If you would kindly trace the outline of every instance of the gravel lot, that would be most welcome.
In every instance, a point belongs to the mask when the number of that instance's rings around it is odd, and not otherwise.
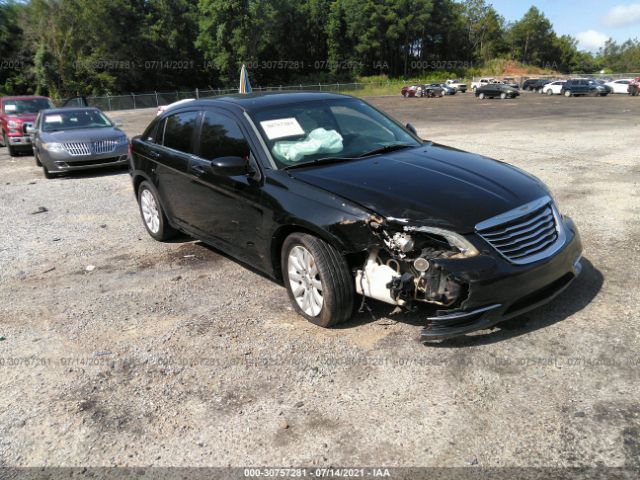
[[[551,187],[563,212],[573,217],[581,232],[585,250],[583,275],[562,296],[545,307],[495,329],[434,346],[423,346],[418,340],[424,314],[389,316],[389,307],[375,303],[376,321],[364,314],[334,330],[319,329],[293,313],[283,288],[208,247],[184,237],[168,245],[155,242],[144,231],[126,171],[94,172],[46,181],[30,155],[11,159],[5,149],[0,150],[0,460],[0,466],[243,466],[247,465],[480,466],[589,466],[640,467],[640,328],[640,159],[640,99],[621,96],[610,98],[549,98],[529,93],[514,101],[476,100],[469,94],[437,99],[372,98],[370,102],[404,122],[412,122],[424,138],[505,160],[538,176]],[[153,110],[111,113],[131,136],[140,133],[154,115]]]

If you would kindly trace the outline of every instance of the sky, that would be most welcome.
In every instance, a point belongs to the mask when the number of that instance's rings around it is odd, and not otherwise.
[[[488,0],[500,14],[505,17],[507,21],[519,20],[533,4],[539,8],[552,23],[556,32],[560,35],[567,34],[577,38],[579,49],[595,52],[602,46],[609,37],[620,43],[630,39],[640,39],[640,0],[507,0]]]

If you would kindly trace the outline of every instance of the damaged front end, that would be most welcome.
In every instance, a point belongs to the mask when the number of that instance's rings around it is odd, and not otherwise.
[[[503,257],[489,244],[485,245],[480,237],[464,236],[443,228],[413,224],[406,220],[373,218],[369,223],[372,233],[378,239],[377,246],[368,249],[368,256],[363,266],[355,272],[356,290],[359,294],[413,311],[416,302],[432,304],[438,307],[434,313],[426,318],[426,325],[421,335],[422,341],[440,341],[491,327],[502,321],[519,316],[548,302],[565,290],[580,273],[582,248],[578,231],[570,218],[557,216],[553,220],[557,234],[546,247],[550,250],[539,256],[532,255],[529,262],[515,262]],[[519,244],[529,240],[517,238],[508,240]],[[528,226],[533,221],[527,218]],[[539,215],[535,212],[528,215]]]
[[[380,239],[380,247],[371,249],[363,267],[356,272],[356,291],[360,294],[390,304],[412,310],[415,302],[429,303],[448,309],[457,309],[468,295],[469,284],[445,270],[440,264],[438,260],[470,258],[478,255],[478,250],[462,236],[440,228],[410,225],[408,221],[396,219],[390,220],[385,221],[371,220],[370,226],[374,235]]]

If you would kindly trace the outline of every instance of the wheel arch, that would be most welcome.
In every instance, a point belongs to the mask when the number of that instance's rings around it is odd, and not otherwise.
[[[362,252],[352,252],[339,238],[327,231],[305,223],[293,223],[280,226],[273,234],[270,247],[272,276],[278,281],[282,283],[283,278],[281,266],[282,247],[287,237],[296,233],[302,233],[314,236],[324,241],[333,247],[344,256],[350,268],[356,265],[357,260]]]

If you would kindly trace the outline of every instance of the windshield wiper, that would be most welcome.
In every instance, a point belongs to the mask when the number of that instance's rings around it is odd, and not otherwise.
[[[411,144],[401,143],[396,144],[392,144],[377,148],[373,150],[363,153],[356,158],[361,158],[378,154],[388,153],[390,152],[407,148],[413,148],[416,146]]]
[[[316,165],[321,164],[336,163],[349,161],[360,157],[324,157],[326,158],[317,159],[312,161],[289,165],[282,168],[283,170],[287,170]]]

